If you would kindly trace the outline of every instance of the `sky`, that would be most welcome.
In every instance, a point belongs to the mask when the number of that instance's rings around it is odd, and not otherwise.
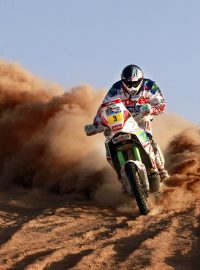
[[[167,104],[167,111],[179,114],[195,123],[200,124],[200,119],[198,111],[200,103],[199,71],[200,53],[200,0],[185,1],[181,0],[122,0],[9,0],[0,0],[0,59],[16,62],[34,74],[46,80],[55,82],[63,86],[66,90],[81,85],[88,84],[97,89],[109,89],[115,81],[119,80],[123,68],[129,64],[135,64],[141,67],[146,77],[155,81],[163,91]]]

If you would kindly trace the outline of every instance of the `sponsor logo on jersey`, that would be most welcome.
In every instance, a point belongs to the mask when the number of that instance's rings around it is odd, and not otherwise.
[[[154,84],[151,89],[150,91],[153,95],[154,94],[159,90],[159,87],[155,84]]]
[[[145,104],[149,102],[149,98],[141,97],[137,100],[138,105],[139,104]]]
[[[135,103],[135,102],[129,99],[126,99],[122,100],[122,101],[125,106],[127,106],[134,105]]]

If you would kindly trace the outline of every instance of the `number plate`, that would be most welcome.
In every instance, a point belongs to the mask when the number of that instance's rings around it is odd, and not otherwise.
[[[122,121],[123,120],[123,116],[122,112],[118,113],[113,115],[107,116],[108,125],[109,123],[110,125],[118,123]]]
[[[112,141],[114,144],[125,141],[131,139],[131,134],[125,134],[121,135],[117,136],[119,137],[114,137],[112,140]]]

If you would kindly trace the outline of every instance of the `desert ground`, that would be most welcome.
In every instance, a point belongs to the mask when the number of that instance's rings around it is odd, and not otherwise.
[[[64,195],[55,195],[44,193],[38,190],[27,191],[21,188],[14,191],[1,191],[0,208],[0,222],[1,226],[0,237],[0,269],[5,270],[18,269],[37,270],[94,269],[178,269],[183,270],[200,269],[199,253],[200,245],[200,199],[194,200],[183,209],[161,210],[157,209],[157,213],[153,211],[148,216],[139,216],[136,210],[126,209],[117,210],[96,205],[92,202],[81,198],[74,198]]]

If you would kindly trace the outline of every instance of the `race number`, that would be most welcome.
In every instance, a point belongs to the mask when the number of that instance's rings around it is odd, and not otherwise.
[[[116,114],[108,116],[107,117],[108,124],[112,125],[115,124],[119,123],[119,122],[123,121],[123,113],[121,112]]]

